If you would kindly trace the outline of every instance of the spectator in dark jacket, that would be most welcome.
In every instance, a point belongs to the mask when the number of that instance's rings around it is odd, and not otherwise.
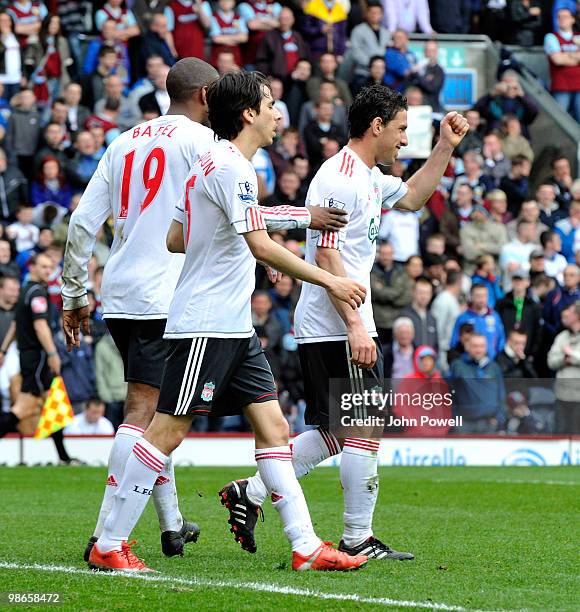
[[[526,295],[530,284],[528,272],[518,270],[512,277],[512,290],[501,300],[496,304],[495,308],[502,320],[506,334],[512,330],[517,330],[527,335],[527,343],[525,349],[526,355],[535,356],[539,344],[542,320],[541,307]]]
[[[316,105],[316,118],[308,122],[304,129],[304,139],[307,153],[310,163],[313,168],[317,168],[320,164],[322,160],[323,148],[325,141],[332,139],[337,140],[342,147],[346,142],[346,135],[343,127],[332,122],[333,106],[330,102],[321,102]]]
[[[528,338],[525,332],[513,328],[509,333],[504,349],[497,356],[496,360],[502,371],[504,379],[534,379],[538,377],[531,360],[526,351],[526,346],[528,342]],[[524,385],[521,390],[525,390]]]
[[[516,155],[511,160],[511,169],[508,175],[502,178],[500,182],[500,189],[506,194],[508,203],[508,209],[514,217],[518,217],[523,202],[529,198],[529,177],[531,169],[531,163],[529,159],[522,155]]]
[[[456,34],[465,34],[469,32],[472,7],[473,3],[472,0],[431,0],[430,4],[430,11],[431,23],[434,30],[439,33]]]
[[[41,133],[40,122],[40,116],[35,105],[36,100],[32,90],[23,90],[16,95],[16,105],[8,121],[8,125],[4,142],[4,148],[7,153],[10,162],[16,164],[29,182],[34,178],[34,167],[33,162],[34,156],[37,151]]]
[[[69,353],[65,348],[63,333],[60,332],[55,338],[55,342],[61,361],[61,373],[71,402],[76,413],[82,411],[83,403],[96,395],[96,386],[95,369],[92,344],[86,342],[84,338],[81,338],[81,344],[80,348],[75,348]]]
[[[505,391],[504,382],[500,366],[489,358],[487,351],[487,340],[482,334],[472,333],[467,343],[467,353],[451,364],[451,384],[455,391],[454,398],[454,415],[463,417],[462,426],[456,430],[460,433],[493,433],[504,428],[505,422]]]
[[[4,223],[12,223],[17,220],[15,214],[19,205],[28,200],[28,184],[26,179],[22,173],[16,166],[8,165],[6,154],[3,149],[0,149],[0,220]]]
[[[35,172],[39,173],[43,160],[47,157],[52,157],[57,159],[62,167],[66,163],[68,158],[64,151],[62,125],[52,122],[46,125],[43,132],[44,146],[36,153],[34,161]]]
[[[555,193],[555,199],[564,210],[567,210],[573,199],[571,191],[573,180],[570,163],[567,157],[562,156],[558,156],[551,162],[552,174],[545,182],[553,186]]]
[[[168,28],[166,16],[162,13],[154,13],[149,29],[142,38],[141,45],[141,60],[144,65],[150,56],[155,55],[162,57],[165,64],[171,67],[177,62],[177,53],[173,44],[173,40]]]
[[[545,300],[542,314],[545,328],[552,335],[552,339],[562,329],[561,320],[561,313],[566,307],[580,299],[580,291],[579,287],[580,277],[580,271],[577,265],[571,264],[564,269],[564,281],[563,286],[559,286],[548,293]]]
[[[536,37],[540,31],[542,26],[542,11],[539,5],[533,0],[509,0],[508,5],[508,19],[510,36],[508,36],[508,40],[512,44],[521,46],[530,47],[534,45]]]
[[[410,318],[413,322],[415,331],[415,346],[426,345],[433,347],[438,352],[438,346],[437,323],[430,311],[429,306],[433,296],[433,286],[428,278],[422,276],[415,280],[415,285],[413,289],[413,296],[411,304],[401,311],[401,316]]]
[[[424,104],[431,106],[434,112],[443,112],[440,100],[441,91],[442,91],[445,79],[445,74],[438,62],[438,45],[436,41],[430,40],[425,43],[424,52],[426,61],[412,67],[408,83],[420,88],[424,96]]]
[[[312,66],[308,60],[300,60],[291,74],[285,88],[284,102],[287,106],[291,125],[298,126],[301,110],[303,105],[308,99],[306,91],[306,84],[312,73]]]
[[[263,73],[280,79],[285,82],[295,69],[297,64],[301,60],[309,60],[309,49],[301,34],[293,29],[295,21],[292,11],[287,7],[283,7],[279,16],[279,27],[266,33],[258,47],[255,65],[257,70]]]

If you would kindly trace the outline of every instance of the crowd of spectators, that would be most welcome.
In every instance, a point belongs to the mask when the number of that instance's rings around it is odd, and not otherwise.
[[[480,2],[408,0],[360,3],[343,0],[313,0],[286,6],[266,0],[244,2],[236,6],[234,0],[94,3],[66,0],[49,2],[0,2],[0,335],[5,334],[31,255],[44,251],[55,265],[48,289],[55,313],[53,329],[62,359],[63,376],[76,413],[74,431],[101,432],[103,413],[115,428],[120,424],[126,391],[121,360],[100,313],[100,285],[113,234],[109,223],[101,229],[90,265],[91,334],[82,337],[81,348],[66,354],[59,322],[62,261],[68,221],[107,146],[124,130],[166,112],[169,102],[164,79],[179,57],[194,56],[210,60],[221,73],[246,67],[259,69],[270,77],[274,98],[283,117],[277,142],[254,156],[262,204],[303,206],[311,177],[325,160],[337,153],[348,139],[347,110],[354,96],[365,85],[382,82],[405,93],[411,106],[431,106],[435,137],[438,117],[445,109],[440,95],[446,78],[435,37],[425,43],[421,62],[409,49],[409,33],[485,32],[498,39],[514,29],[496,25],[510,21],[523,24],[520,43],[540,42],[545,30],[540,9],[533,0]],[[537,189],[531,190],[530,175],[534,155],[529,128],[539,112],[533,100],[522,91],[517,73],[507,70],[493,89],[465,113],[470,127],[433,196],[419,215],[383,210],[372,280],[372,300],[379,338],[385,353],[385,374],[394,379],[416,376],[456,384],[458,410],[465,418],[463,431],[526,433],[577,432],[580,426],[574,391],[579,391],[580,295],[580,181],[574,179],[568,158],[557,156]],[[293,315],[301,284],[287,277],[273,287],[260,267],[252,307],[254,324],[278,382],[281,404],[295,432],[304,430],[304,392],[293,328]],[[18,384],[18,353],[13,345],[0,372],[0,390],[5,410]],[[197,421],[197,429],[236,431],[248,427],[241,417]],[[274,233],[272,237],[300,257],[304,254],[304,230]],[[404,152],[389,171],[404,178],[416,170],[422,160],[405,158]],[[540,377],[550,382],[540,391],[531,384],[511,389],[504,380]],[[457,382],[485,378],[489,389]],[[572,66],[556,58],[553,65]]]

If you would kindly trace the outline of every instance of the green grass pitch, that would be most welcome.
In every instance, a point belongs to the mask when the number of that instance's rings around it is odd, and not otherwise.
[[[62,604],[53,608],[68,610],[269,610],[431,609],[454,610],[577,610],[580,599],[578,584],[578,519],[580,483],[579,468],[380,468],[380,494],[374,521],[376,535],[392,545],[415,553],[414,562],[371,561],[364,570],[347,574],[296,573],[289,570],[290,552],[275,511],[266,503],[266,522],[257,526],[258,553],[253,556],[241,550],[227,530],[225,509],[218,503],[217,490],[230,479],[247,475],[251,470],[240,468],[184,468],[176,470],[182,512],[203,527],[199,543],[187,546],[185,558],[164,559],[160,550],[158,525],[151,502],[133,535],[140,543],[133,550],[158,572],[151,580],[87,572],[80,556],[93,527],[105,479],[105,469],[89,468],[0,468],[0,592],[61,592]],[[337,468],[322,468],[302,480],[317,533],[338,543],[341,532],[341,494]]]

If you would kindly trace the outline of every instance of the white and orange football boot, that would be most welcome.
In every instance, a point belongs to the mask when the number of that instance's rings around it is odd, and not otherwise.
[[[323,571],[349,571],[356,570],[365,566],[369,558],[363,555],[351,556],[332,547],[332,542],[322,542],[320,546],[309,556],[305,556],[293,551],[292,569],[296,571],[304,571],[308,570]]]
[[[103,571],[148,572],[156,572],[148,566],[131,551],[131,547],[137,543],[135,540],[129,543],[122,541],[121,549],[108,552],[100,552],[95,542],[90,553],[88,564],[90,568]]]

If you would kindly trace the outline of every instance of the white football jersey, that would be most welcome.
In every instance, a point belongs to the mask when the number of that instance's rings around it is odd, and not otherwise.
[[[193,164],[213,143],[213,132],[208,128],[181,115],[166,115],[136,126],[114,140],[100,162],[71,219],[71,228],[80,239],[68,242],[65,260],[63,299],[66,308],[77,307],[86,292],[87,273],[86,267],[94,242],[95,234],[108,217],[112,216],[115,227],[115,236],[104,272],[101,297],[104,316],[108,318],[153,319],[166,318],[172,296],[184,259],[183,255],[170,253],[166,246],[166,235],[172,220],[174,208],[182,193],[184,182]]]
[[[211,147],[194,166],[186,183],[185,193],[176,210],[175,218],[183,223],[186,252],[185,261],[169,311],[165,338],[186,338],[197,337],[240,338],[251,337],[254,332],[251,315],[250,301],[255,285],[255,259],[241,234],[266,228],[266,223],[257,201],[258,188],[256,173],[250,161],[243,156],[237,147],[225,139]]]
[[[338,232],[321,232],[308,230],[305,260],[316,266],[315,258],[317,246],[339,249],[347,276],[367,288],[366,301],[358,310],[364,324],[371,337],[377,335],[373,317],[371,298],[370,272],[375,260],[377,239],[381,218],[381,207],[391,207],[407,194],[407,185],[399,178],[383,175],[376,166],[371,169],[349,147],[344,147],[341,151],[323,164],[313,179],[308,191],[307,204],[316,204],[343,209],[348,212],[348,225]],[[347,339],[346,326],[334,307],[325,289],[319,286],[304,282],[295,314],[295,332],[297,343],[321,342]]]

